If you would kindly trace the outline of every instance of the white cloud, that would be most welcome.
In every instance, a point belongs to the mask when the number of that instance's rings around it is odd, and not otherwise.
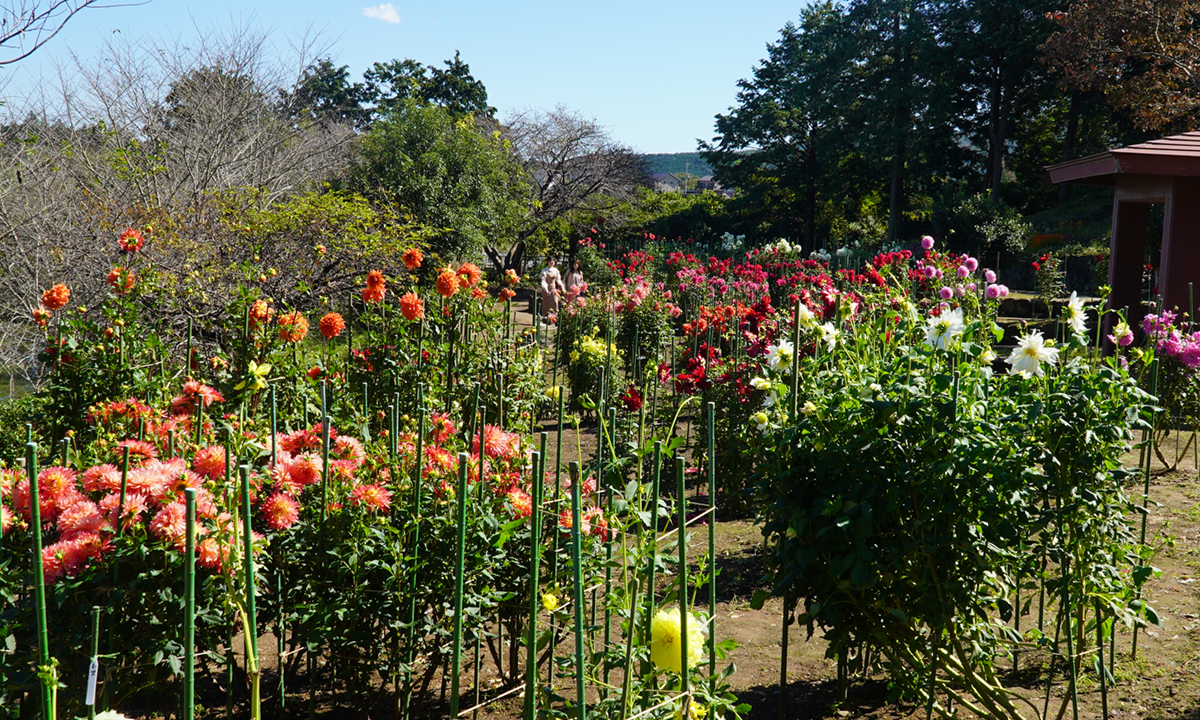
[[[400,23],[401,19],[395,7],[390,3],[386,3],[375,6],[369,6],[362,9],[363,15],[389,23],[395,24]]]

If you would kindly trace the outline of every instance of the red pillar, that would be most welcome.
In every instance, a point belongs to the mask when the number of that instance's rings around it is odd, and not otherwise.
[[[1169,309],[1177,307],[1194,316],[1197,308],[1189,306],[1189,282],[1195,285],[1196,297],[1200,300],[1200,178],[1175,178],[1172,193],[1165,199],[1161,270],[1159,281],[1159,288],[1164,300],[1164,307]]]
[[[1108,308],[1119,311],[1127,308],[1130,326],[1139,327],[1142,315],[1141,304],[1142,279],[1148,227],[1149,203],[1124,201],[1114,200],[1113,209],[1112,235],[1110,245],[1109,285],[1112,289]],[[1109,335],[1115,322],[1113,315],[1105,315],[1104,335]]]

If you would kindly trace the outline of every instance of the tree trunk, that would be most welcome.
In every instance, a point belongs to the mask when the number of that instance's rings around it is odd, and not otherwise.
[[[1075,147],[1078,130],[1080,113],[1079,108],[1079,91],[1071,91],[1062,158],[1063,162],[1073,159],[1075,154]],[[1058,204],[1062,205],[1070,201],[1071,197],[1072,186],[1066,182],[1059,186],[1058,199]]]
[[[902,208],[903,178],[906,151],[905,140],[908,124],[908,109],[903,98],[911,78],[905,76],[908,71],[908,62],[901,35],[901,13],[896,13],[893,20],[893,34],[897,72],[893,79],[898,90],[892,126],[894,140],[889,195],[889,209],[887,239],[889,243],[895,243],[898,237]]]
[[[989,93],[989,123],[988,127],[989,145],[989,170],[990,194],[993,199],[999,199],[1004,165],[1007,117],[1008,113],[1006,106],[1009,102],[1004,92],[1002,63],[998,60],[994,63],[991,85]]]
[[[802,252],[806,253],[815,250],[815,234],[816,176],[817,171],[815,142],[810,128],[808,146],[806,152],[805,160],[807,181],[805,193],[804,224],[804,233],[802,245]]]

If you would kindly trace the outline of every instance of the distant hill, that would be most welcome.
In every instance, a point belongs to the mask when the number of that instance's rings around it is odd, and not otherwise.
[[[651,173],[659,172],[676,173],[688,172],[698,177],[712,174],[712,168],[700,158],[699,153],[669,153],[665,154],[647,154],[643,155],[647,163],[648,168]]]

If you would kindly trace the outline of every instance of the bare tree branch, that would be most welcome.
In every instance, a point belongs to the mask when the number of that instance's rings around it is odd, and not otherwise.
[[[87,8],[104,8],[146,4],[142,2],[111,5],[100,5],[98,0],[52,0],[46,3],[38,1],[28,2],[24,1],[0,7],[0,66],[16,63],[28,57],[53,38],[75,14]]]

